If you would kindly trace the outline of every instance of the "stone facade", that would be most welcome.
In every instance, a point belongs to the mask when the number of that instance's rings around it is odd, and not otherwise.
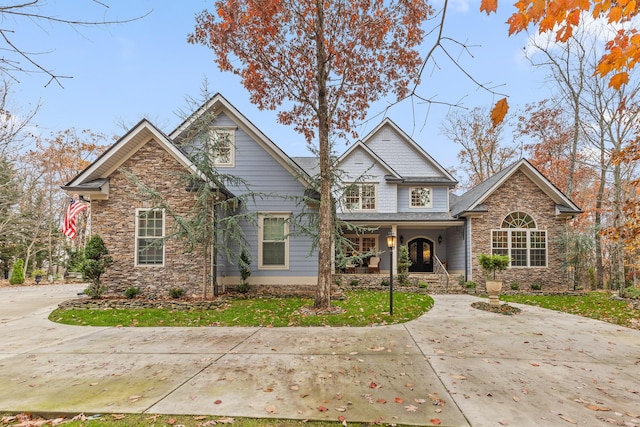
[[[165,266],[135,266],[135,242],[136,208],[151,208],[155,205],[145,197],[131,178],[131,174],[144,185],[159,192],[173,212],[179,215],[184,215],[193,207],[194,196],[186,191],[184,167],[155,141],[151,140],[143,146],[110,175],[110,192],[108,200],[92,200],[92,233],[101,235],[114,261],[102,278],[107,287],[107,294],[120,294],[130,287],[140,287],[145,295],[167,296],[168,290],[174,287],[181,287],[187,296],[202,295],[202,289],[204,265],[202,251],[198,250],[184,254],[184,245],[178,239],[169,239],[165,246]],[[170,234],[175,224],[168,212],[165,216],[165,234]]]
[[[521,290],[528,290],[532,284],[540,284],[543,291],[552,291],[561,292],[567,290],[567,281],[562,268],[563,255],[557,239],[564,233],[566,220],[557,218],[555,204],[542,190],[523,173],[518,171],[498,189],[488,197],[484,204],[489,211],[479,217],[471,219],[471,247],[472,279],[484,289],[484,275],[479,265],[478,256],[482,253],[491,254],[491,230],[499,229],[504,218],[511,213],[518,211],[527,213],[532,216],[540,230],[547,230],[547,267],[511,267],[504,271],[499,273],[497,278],[503,281],[503,290],[509,289],[510,283],[518,283]]]

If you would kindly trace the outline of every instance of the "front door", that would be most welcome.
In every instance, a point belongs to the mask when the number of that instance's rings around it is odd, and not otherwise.
[[[409,268],[409,272],[433,272],[433,242],[423,238],[418,238],[408,242],[409,256],[412,264]]]

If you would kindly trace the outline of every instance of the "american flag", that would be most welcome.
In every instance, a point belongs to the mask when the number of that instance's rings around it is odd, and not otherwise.
[[[71,238],[75,238],[77,233],[76,230],[76,215],[88,207],[88,206],[82,203],[71,198],[67,211],[65,215],[63,224],[62,229],[63,234]]]

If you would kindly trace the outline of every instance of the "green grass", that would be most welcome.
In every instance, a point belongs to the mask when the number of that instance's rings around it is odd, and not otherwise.
[[[568,313],[599,320],[623,326],[640,329],[640,310],[635,310],[628,302],[611,299],[611,294],[602,292],[591,292],[581,296],[559,295],[535,296],[525,295],[501,295],[500,300],[507,302],[512,302],[526,304]]]
[[[331,305],[343,308],[344,312],[340,314],[304,315],[296,312],[302,307],[310,307],[313,303],[312,299],[296,298],[259,298],[231,300],[220,308],[212,310],[190,311],[173,311],[168,309],[92,310],[54,310],[48,318],[55,322],[73,325],[96,326],[188,326],[196,327],[207,326],[256,326],[273,327],[296,326],[364,326],[400,323],[414,319],[426,312],[433,306],[433,299],[425,294],[398,292],[394,293],[394,316],[389,315],[389,292],[363,291],[346,291],[346,301],[334,301]]]
[[[66,427],[129,427],[133,426],[150,427],[173,426],[196,427],[218,425],[229,425],[235,427],[343,427],[341,422],[280,419],[257,419],[216,416],[165,415],[135,414],[104,414],[94,419],[73,421],[65,420],[62,425]],[[10,422],[2,422],[10,419],[5,417],[14,417],[14,415],[0,413],[0,425],[7,426],[18,425],[21,421],[27,423],[19,425],[53,425],[50,423],[57,418],[53,415],[44,418],[31,414],[20,414],[16,416],[21,419]],[[349,427],[361,427],[367,426],[371,424],[348,422]],[[396,426],[402,425],[392,424]]]

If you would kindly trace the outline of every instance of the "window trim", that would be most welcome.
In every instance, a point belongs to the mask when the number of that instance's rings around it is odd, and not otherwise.
[[[504,255],[505,250],[510,259],[509,268],[548,268],[548,258],[549,254],[548,239],[548,235],[547,230],[537,228],[537,223],[533,217],[525,212],[513,212],[505,216],[500,225],[504,224],[508,217],[515,213],[525,213],[528,217],[532,219],[534,227],[522,228],[498,228],[490,230],[491,253]],[[540,233],[544,238],[544,265],[531,265],[532,255],[532,251],[543,249],[532,247],[532,233]],[[514,250],[525,250],[525,255],[526,265],[512,265],[513,259],[512,254]],[[525,233],[525,244],[523,248],[518,248],[513,246],[513,238],[516,233]],[[506,247],[495,247],[496,240],[494,236],[495,233],[506,233]]]
[[[235,167],[235,143],[236,127],[212,126],[209,130],[208,138],[209,149],[213,151],[213,143],[212,143],[214,136],[219,133],[224,133],[228,134],[230,151],[229,158],[229,162],[222,163],[215,160],[215,155],[214,158],[214,166],[221,168],[230,168]]]
[[[141,212],[158,211],[162,212],[162,235],[159,237],[152,237],[152,239],[164,239],[166,235],[166,213],[164,209],[144,208],[135,208],[135,228],[134,241],[135,239],[134,248],[134,267],[164,267],[166,259],[166,246],[163,242],[162,249],[162,263],[158,264],[139,263],[139,241],[141,237],[139,234],[139,218]]]
[[[346,234],[342,237],[344,238],[352,242],[352,243],[356,243],[357,239],[357,246],[359,249],[358,255],[361,255],[363,253],[361,249],[363,245],[361,240],[364,238],[373,238],[375,241],[374,251],[376,255],[380,253],[379,248],[379,234]],[[345,253],[345,256],[350,256],[353,254]]]
[[[258,270],[289,270],[290,262],[290,249],[289,226],[289,221],[291,216],[291,212],[263,212],[258,215]],[[263,260],[264,251],[263,244],[265,243],[263,229],[264,231],[264,218],[284,218],[284,265],[264,265]]]
[[[409,187],[409,189],[408,196],[409,200],[408,204],[410,209],[419,209],[432,208],[433,206],[433,191],[432,187],[420,186],[416,186],[414,187]],[[413,200],[412,194],[413,190],[417,190],[418,189],[423,189],[428,190],[429,194],[429,203],[425,205],[417,206],[412,204]]]
[[[343,196],[343,201],[345,210],[351,212],[355,211],[372,212],[377,212],[379,203],[378,190],[378,184],[373,182],[355,182],[347,185],[344,191]],[[374,191],[374,201],[375,207],[372,209],[362,209],[363,202],[363,198],[362,194],[363,186],[372,186]],[[359,206],[356,208],[351,208],[348,204],[346,199],[347,197],[347,192],[356,186],[358,189]]]

